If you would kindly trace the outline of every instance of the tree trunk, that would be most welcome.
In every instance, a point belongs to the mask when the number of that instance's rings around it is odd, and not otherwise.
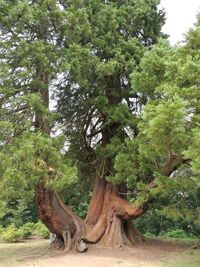
[[[137,243],[141,243],[144,239],[140,232],[135,228],[131,222],[132,219],[136,218],[144,213],[147,207],[147,206],[140,207],[140,208],[130,205],[127,200],[121,198],[118,193],[118,187],[114,186],[110,183],[105,181],[105,179],[99,179],[97,178],[95,182],[92,198],[89,207],[87,217],[85,222],[78,217],[67,207],[62,202],[56,192],[49,189],[46,189],[43,183],[38,183],[36,190],[36,197],[39,217],[42,221],[52,233],[56,234],[57,239],[53,242],[59,247],[63,246],[67,252],[74,247],[80,252],[86,251],[88,247],[86,243],[90,243],[91,244],[99,242],[105,246],[114,247],[131,246]]]
[[[119,188],[118,186],[115,186],[108,182],[106,182],[104,178],[96,178],[92,198],[89,207],[86,222],[90,230],[83,240],[89,243],[93,243],[100,242],[106,246],[119,247],[126,245],[131,246],[136,242],[140,242],[144,239],[137,229],[132,225],[131,220],[136,218],[144,213],[148,207],[147,205],[140,207],[135,207],[131,205],[128,201],[120,197],[118,192]]]
[[[54,242],[58,244],[58,246],[64,246],[65,250],[68,251],[72,249],[75,246],[78,251],[81,252],[87,250],[87,245],[82,242],[82,237],[86,235],[86,226],[84,222],[78,217],[67,207],[63,203],[55,191],[48,189],[46,189],[43,183],[39,182],[36,187],[36,199],[38,210],[39,217],[43,223],[47,226],[51,233],[56,234],[56,238]]]
[[[136,242],[140,242],[144,239],[141,234],[135,228],[130,221],[140,216],[147,210],[148,206],[146,203],[141,207],[135,207],[129,203],[126,199],[121,198],[119,194],[120,186],[113,185],[105,180],[105,177],[114,174],[113,159],[107,158],[105,163],[104,161],[104,173],[101,177],[97,176],[95,180],[94,188],[87,215],[86,221],[89,231],[84,240],[85,242],[92,243],[100,242],[107,246],[118,247],[126,245],[131,246]],[[102,128],[102,148],[106,147],[111,142],[112,138],[117,136],[123,143],[124,137],[123,131],[120,122],[113,122],[107,123],[110,119],[108,113],[101,113],[105,124]],[[120,86],[119,77],[109,77],[107,79],[107,87],[105,92],[109,105],[117,107],[121,103],[122,99]]]

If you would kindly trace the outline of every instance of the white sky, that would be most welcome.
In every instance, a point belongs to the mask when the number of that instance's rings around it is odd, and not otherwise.
[[[200,12],[200,0],[161,0],[161,6],[165,8],[166,14],[166,23],[163,28],[163,32],[169,34],[170,36],[170,40],[171,44],[174,44],[183,40],[184,38],[184,34],[189,30],[187,29],[191,28],[196,21],[196,16],[198,12],[199,10]]]

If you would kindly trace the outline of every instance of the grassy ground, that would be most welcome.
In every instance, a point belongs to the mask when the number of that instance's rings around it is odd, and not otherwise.
[[[199,267],[200,265],[200,251],[189,250],[182,253],[175,255],[174,256],[174,260],[173,257],[170,261],[163,264],[163,267]]]
[[[59,267],[63,266],[72,267],[200,267],[200,249],[194,249],[194,243],[189,242],[167,241],[150,239],[146,244],[132,248],[115,249],[111,249],[92,246],[90,247],[88,253],[80,254],[76,252],[71,252],[67,254],[62,251],[51,250],[49,247],[48,241],[44,240],[36,240],[32,239],[23,243],[9,244],[0,243],[0,267]]]
[[[28,242],[20,243],[16,243],[10,244],[0,243],[0,267],[7,267],[24,266],[24,264],[30,262],[34,262],[35,259],[39,259],[46,258],[53,256],[57,254],[57,252],[55,251],[50,250],[48,245],[48,241],[44,240],[31,240]]]

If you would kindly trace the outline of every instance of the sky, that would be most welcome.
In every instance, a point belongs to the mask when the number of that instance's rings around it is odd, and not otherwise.
[[[196,16],[198,11],[200,11],[200,0],[161,0],[161,6],[165,8],[166,14],[166,19],[167,17],[166,23],[163,28],[163,32],[169,34],[170,36],[169,40],[171,44],[175,44],[183,40],[184,40],[184,34],[189,30],[187,29],[191,28],[196,21]]]

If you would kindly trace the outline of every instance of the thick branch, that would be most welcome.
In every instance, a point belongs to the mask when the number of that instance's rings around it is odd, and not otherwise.
[[[119,197],[115,195],[112,195],[111,198],[111,207],[116,215],[125,220],[131,220],[136,218],[140,216],[146,212],[149,206],[148,203],[144,203],[142,206],[138,207],[136,207],[132,205],[126,200]]]

